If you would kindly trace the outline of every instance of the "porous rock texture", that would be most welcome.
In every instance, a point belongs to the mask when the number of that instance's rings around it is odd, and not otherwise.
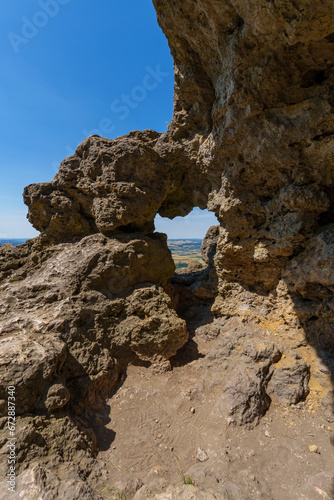
[[[0,394],[2,411],[6,404],[6,388],[10,381],[17,386],[18,413],[33,435],[40,429],[39,442],[21,461],[49,453],[59,420],[80,444],[74,452],[64,438],[63,458],[72,459],[79,450],[84,461],[98,452],[91,427],[104,398],[130,363],[165,366],[191,335],[219,337],[217,346],[204,363],[218,355],[226,368],[222,381],[222,412],[231,423],[254,425],[272,402],[285,405],[294,404],[308,396],[310,376],[317,378],[320,395],[325,396],[332,388],[334,341],[334,251],[333,243],[334,221],[333,114],[334,96],[334,5],[332,0],[299,1],[235,0],[153,0],[159,23],[167,37],[175,64],[174,116],[167,133],[134,132],[114,140],[93,136],[86,139],[71,157],[64,160],[52,182],[27,186],[23,194],[31,222],[42,235],[20,247],[0,249],[1,304],[0,324],[2,357]],[[210,229],[202,251],[209,268],[198,273],[172,278],[175,268],[164,236],[154,233],[155,214],[171,218],[188,214],[195,206],[215,212],[220,225]],[[307,346],[312,346],[327,369],[318,370],[307,358]],[[36,468],[22,478],[26,482],[40,475]],[[191,498],[205,498],[194,490]]]

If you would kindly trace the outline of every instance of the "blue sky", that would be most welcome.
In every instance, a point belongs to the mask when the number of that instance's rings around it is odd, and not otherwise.
[[[2,114],[0,125],[1,158],[0,163],[0,238],[34,237],[38,234],[26,219],[27,210],[22,200],[23,187],[31,183],[49,181],[55,174],[62,159],[71,154],[83,139],[93,133],[112,138],[128,133],[132,130],[150,128],[161,132],[166,130],[172,115],[173,99],[173,65],[167,42],[157,23],[151,0],[123,0],[119,2],[99,0],[93,4],[87,0],[16,0],[5,4],[0,21],[0,52],[1,62],[0,85],[0,107]],[[189,237],[203,237],[207,228],[216,222],[213,215],[196,210],[186,218],[178,218],[173,221],[157,218],[157,230],[166,232],[170,238]]]

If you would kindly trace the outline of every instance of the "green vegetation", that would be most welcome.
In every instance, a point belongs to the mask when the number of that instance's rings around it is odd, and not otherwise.
[[[188,264],[184,262],[177,262],[175,267],[177,268],[175,269],[179,269],[188,267]]]
[[[187,476],[183,475],[183,483],[187,485],[195,485],[194,481],[193,480],[190,476]]]
[[[115,500],[126,500],[127,497],[125,493],[119,489],[114,487],[110,488],[103,488],[103,490],[101,491],[108,492],[110,493],[112,499]]]

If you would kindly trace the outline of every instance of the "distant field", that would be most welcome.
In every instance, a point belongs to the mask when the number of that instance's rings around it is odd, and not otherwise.
[[[26,242],[26,239],[0,239],[0,246],[3,245],[11,245],[16,246],[22,244]]]
[[[175,264],[183,263],[187,265],[194,261],[198,261],[202,262],[200,248],[201,248],[202,240],[198,239],[188,239],[184,240],[168,240],[168,246],[172,253]]]

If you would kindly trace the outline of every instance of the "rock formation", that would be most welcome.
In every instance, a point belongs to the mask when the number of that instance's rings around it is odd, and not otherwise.
[[[331,0],[284,2],[226,0],[153,0],[159,23],[168,40],[175,64],[174,116],[167,133],[135,132],[113,140],[92,136],[86,139],[71,157],[64,160],[52,182],[27,186],[23,194],[31,222],[42,235],[17,248],[0,248],[0,335],[0,409],[5,413],[7,384],[16,385],[19,417],[27,424],[26,442],[37,441],[20,462],[48,454],[60,419],[67,419],[61,435],[65,444],[67,436],[76,436],[78,447],[64,453],[70,460],[80,451],[88,459],[98,453],[92,425],[105,396],[111,391],[130,362],[165,367],[192,334],[221,336],[205,363],[218,356],[228,368],[221,380],[223,413],[232,423],[254,425],[273,401],[288,406],[307,397],[309,378],[316,377],[321,388],[319,396],[331,397],[334,353],[334,195],[333,141],[334,125],[334,5]],[[175,268],[164,236],[153,231],[155,214],[171,218],[188,214],[195,206],[213,211],[221,225],[211,229],[203,246],[203,257],[209,268],[189,276],[173,276]],[[306,358],[306,346],[310,346],[328,369],[321,371]],[[191,322],[189,311],[193,305],[204,314]],[[22,478],[23,483],[41,473],[36,467]],[[234,348],[242,338],[243,352]]]

